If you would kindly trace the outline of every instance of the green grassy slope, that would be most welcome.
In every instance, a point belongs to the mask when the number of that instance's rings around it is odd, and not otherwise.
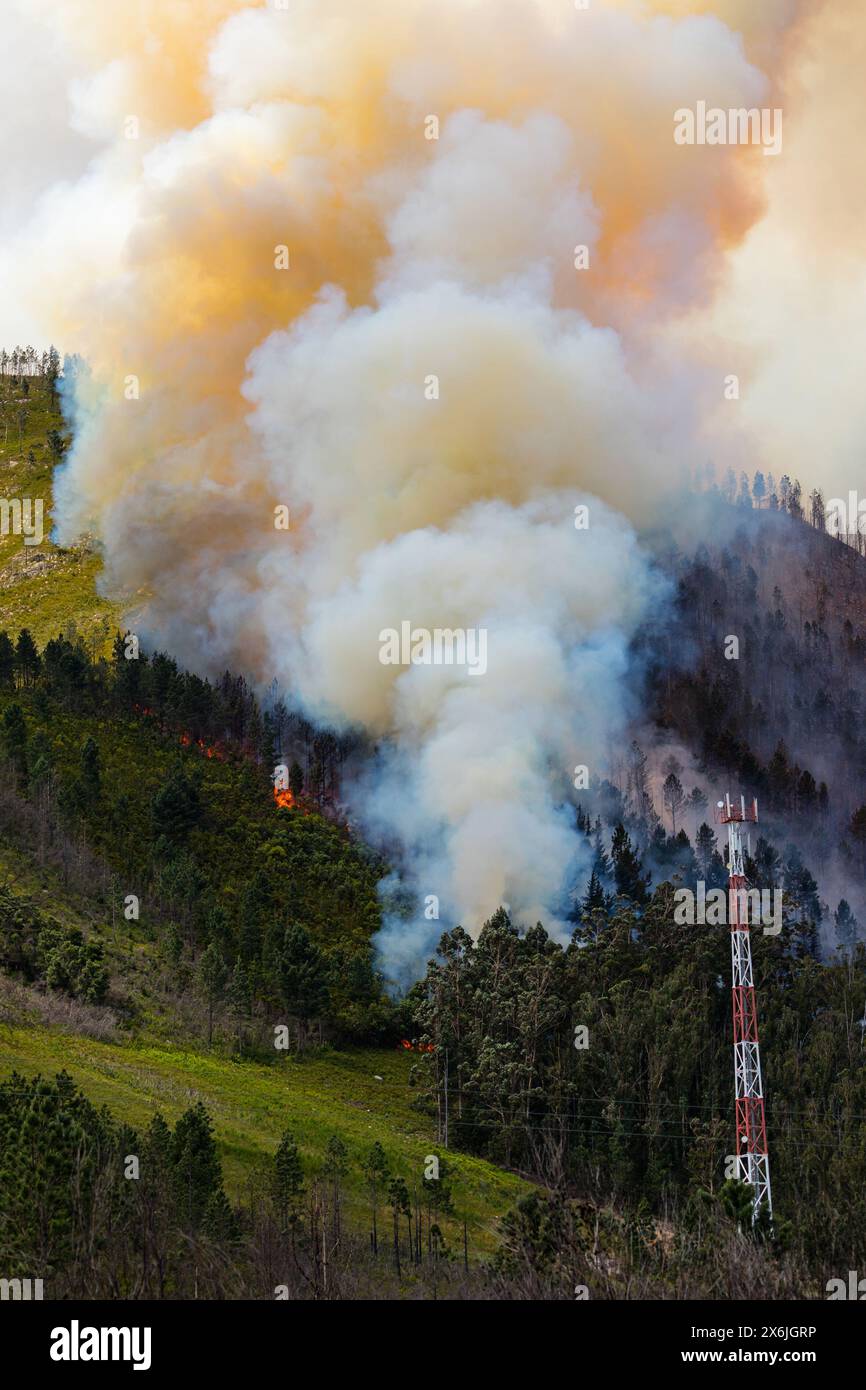
[[[11,375],[0,377],[0,498],[42,499],[44,506],[44,537],[40,545],[24,545],[20,535],[0,535],[0,627],[14,632],[28,626],[39,645],[71,625],[94,653],[104,650],[117,625],[118,615],[110,603],[95,592],[100,558],[85,544],[63,550],[49,540],[52,524],[52,482],[54,458],[49,442],[50,431],[63,429],[63,422],[52,399],[48,381],[30,377],[27,396]]]
[[[0,1075],[69,1072],[93,1103],[107,1104],[114,1115],[142,1130],[157,1110],[173,1123],[185,1109],[201,1100],[212,1114],[228,1190],[240,1198],[259,1160],[274,1153],[283,1129],[291,1128],[310,1176],[319,1171],[328,1137],[337,1133],[347,1145],[351,1166],[347,1178],[347,1209],[359,1226],[365,1219],[366,1207],[361,1170],[363,1157],[376,1140],[382,1144],[394,1172],[420,1187],[426,1154],[445,1152],[435,1144],[435,1130],[428,1119],[412,1109],[408,1078],[411,1056],[390,1049],[318,1054],[300,1062],[289,1059],[271,1066],[241,1062],[165,1046],[108,1044],[47,1029],[4,1027],[0,1029]],[[455,1212],[467,1221],[471,1254],[478,1255],[493,1249],[495,1219],[527,1189],[526,1183],[482,1160],[449,1152],[446,1160],[451,1170]]]

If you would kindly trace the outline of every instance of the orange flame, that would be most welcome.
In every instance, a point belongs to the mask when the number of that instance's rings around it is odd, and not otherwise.
[[[431,1053],[435,1051],[435,1045],[416,1041],[411,1041],[403,1039],[400,1045],[404,1050],[421,1052],[422,1053]]]
[[[286,809],[294,808],[297,804],[294,796],[290,789],[281,789],[275,785],[274,788],[274,799],[277,806]]]
[[[182,746],[187,747],[195,745],[210,759],[215,758],[223,762],[224,758],[218,747],[207,745],[204,740],[200,738],[195,740],[187,733],[180,734],[180,742]]]

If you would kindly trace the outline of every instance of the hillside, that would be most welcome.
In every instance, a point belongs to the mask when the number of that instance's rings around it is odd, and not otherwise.
[[[679,549],[666,549],[661,557],[675,587],[668,616],[645,635],[655,736],[660,749],[685,750],[691,763],[689,775],[703,783],[712,800],[729,786],[759,798],[764,833],[781,844],[795,842],[817,874],[827,917],[844,898],[863,921],[866,905],[863,874],[866,788],[866,559],[853,548],[787,512],[728,505],[717,496],[703,496],[684,506]]]
[[[672,598],[661,624],[644,628],[630,658],[647,698],[617,770],[563,800],[593,874],[567,886],[571,939],[550,936],[542,923],[521,932],[497,904],[476,940],[456,925],[407,997],[392,993],[375,950],[388,864],[345,821],[339,796],[348,761],[367,750],[256,696],[238,672],[205,681],[162,652],[131,652],[122,636],[85,623],[95,562],[43,548],[60,578],[47,599],[48,626],[0,629],[0,1144],[13,1158],[0,1168],[1,1240],[51,1272],[64,1291],[193,1297],[185,1241],[211,1297],[269,1296],[292,1258],[293,1297],[320,1297],[339,1266],[344,1296],[436,1296],[444,1260],[454,1297],[571,1298],[576,1278],[598,1295],[810,1297],[833,1270],[856,1262],[866,1211],[853,1191],[866,1144],[866,1077],[861,1020],[866,1014],[856,866],[864,746],[855,714],[866,696],[863,559],[797,519],[702,497],[683,507],[677,546],[655,546]],[[755,939],[776,1192],[776,1227],[742,1235],[749,1194],[724,1172],[731,1132],[729,938],[707,926],[683,936],[673,917],[673,888],[726,882],[721,841],[702,817],[720,779],[762,798],[761,832],[747,863],[751,883],[785,890],[781,933]],[[63,1149],[65,1165],[87,1153],[86,1197],[75,1207],[48,1160],[52,1134],[80,1134],[82,1148]],[[104,1255],[90,1268],[68,1236],[43,1238],[41,1186]],[[10,561],[14,593],[39,616],[43,590]],[[146,1180],[131,1199],[118,1162],[142,1153]],[[371,1220],[395,1232],[370,1256]],[[275,796],[271,773],[285,761],[290,785]],[[42,1175],[31,1191],[17,1176],[31,1163]],[[41,426],[60,427],[47,397]],[[736,661],[724,655],[731,634],[741,643]],[[594,1042],[585,1052],[574,1041],[581,1026]]]
[[[402,1022],[384,1002],[367,964],[370,937],[378,922],[375,861],[309,799],[295,809],[278,810],[258,746],[263,732],[241,682],[228,698],[234,714],[206,747],[201,712],[188,698],[173,706],[167,667],[154,688],[119,709],[100,693],[99,660],[111,656],[117,615],[95,592],[99,558],[85,547],[62,551],[50,541],[51,478],[62,448],[62,422],[50,380],[0,378],[0,424],[7,424],[5,443],[0,435],[0,495],[44,499],[44,539],[28,547],[13,533],[0,538],[0,631],[29,630],[39,651],[60,638],[48,687],[36,679],[0,680],[0,721],[11,707],[23,710],[29,755],[23,782],[13,774],[0,794],[0,925],[8,970],[12,925],[22,914],[77,935],[99,952],[108,981],[97,1002],[45,987],[44,979],[0,976],[0,1077],[68,1074],[95,1105],[107,1105],[117,1121],[142,1128],[159,1112],[171,1123],[199,1100],[212,1117],[229,1196],[238,1201],[290,1126],[310,1180],[322,1169],[329,1139],[338,1136],[348,1147],[345,1208],[351,1227],[366,1231],[370,1212],[361,1165],[370,1145],[379,1142],[393,1171],[417,1187],[436,1142],[436,1122],[417,1104],[408,1080],[413,1059],[398,1045]],[[219,1007],[210,1046],[196,982],[196,925],[208,921],[231,933],[239,913],[246,920],[270,897],[283,896],[345,982],[331,1044],[302,1054],[275,1053],[264,1003],[245,1017],[242,1049],[224,1005]],[[455,1155],[447,1161],[455,1200],[449,1241],[460,1246],[465,1219],[470,1262],[491,1252],[496,1221],[527,1187],[520,1179],[470,1155]],[[203,811],[172,868],[151,858],[153,801],[180,767]],[[345,1046],[359,1027],[357,997],[368,998],[388,1046]],[[81,755],[89,739],[98,750],[99,795],[90,802],[81,780]],[[344,987],[353,955],[364,963],[360,997]],[[129,893],[141,899],[138,919],[123,916]]]
[[[0,1075],[50,1076],[66,1070],[95,1106],[107,1105],[116,1118],[141,1131],[158,1111],[172,1124],[191,1106],[201,1100],[212,1117],[228,1193],[235,1201],[243,1198],[266,1158],[272,1158],[284,1129],[292,1128],[309,1181],[322,1173],[328,1140],[338,1135],[349,1149],[345,1204],[351,1225],[364,1232],[369,1222],[369,1202],[361,1169],[371,1145],[379,1141],[393,1171],[403,1177],[410,1189],[420,1183],[428,1153],[444,1154],[429,1119],[413,1108],[408,1080],[411,1058],[393,1049],[325,1052],[300,1062],[292,1058],[273,1066],[230,1060],[211,1053],[155,1044],[110,1044],[55,1027],[22,1027],[8,1021],[15,1003],[4,996],[0,1034]],[[471,1155],[452,1153],[447,1160],[454,1201],[454,1220],[442,1219],[451,1245],[462,1243],[462,1221],[466,1219],[472,1262],[494,1251],[496,1221],[529,1188],[520,1178]]]
[[[0,534],[0,628],[15,632],[26,626],[41,645],[60,630],[81,635],[88,649],[98,654],[107,650],[116,628],[117,614],[112,605],[95,592],[100,563],[97,554],[86,545],[63,549],[51,542],[52,514],[52,478],[68,437],[51,380],[41,376],[16,377],[8,373],[0,376],[0,498],[24,498],[43,501],[42,535],[37,544],[23,545],[14,533]]]

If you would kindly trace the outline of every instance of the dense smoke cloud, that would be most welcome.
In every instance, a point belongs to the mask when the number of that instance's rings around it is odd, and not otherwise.
[[[105,552],[105,591],[134,605],[137,630],[204,672],[232,665],[291,691],[309,715],[342,726],[360,724],[385,741],[376,774],[354,790],[355,810],[379,833],[406,845],[405,868],[420,893],[439,896],[443,918],[475,928],[504,899],[520,920],[555,919],[577,846],[560,791],[575,762],[597,770],[631,714],[628,645],[660,588],[628,522],[639,522],[705,449],[701,423],[716,364],[688,369],[672,353],[671,327],[686,309],[709,304],[724,258],[761,211],[760,150],[680,148],[672,139],[673,111],[701,100],[731,108],[772,102],[773,83],[757,64],[780,61],[798,6],[688,3],[573,6],[553,0],[507,4],[468,0],[293,0],[287,10],[214,1],[181,8],[165,0],[122,14],[92,0],[56,8],[31,0],[27,23],[68,26],[70,129],[95,147],[88,167],[69,184],[49,186],[0,264],[9,307],[88,360],[74,391],[75,445],[56,491],[61,542],[93,529]],[[457,667],[383,666],[378,634],[407,620],[417,627],[488,630],[489,670],[476,680]],[[443,923],[388,928],[392,962],[412,961]],[[291,530],[274,530],[273,507],[290,507]],[[588,529],[573,525],[580,504],[589,506]]]

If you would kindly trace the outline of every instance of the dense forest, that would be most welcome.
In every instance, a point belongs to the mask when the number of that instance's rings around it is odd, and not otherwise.
[[[645,755],[636,741],[629,754],[625,794],[612,783],[595,783],[575,806],[576,822],[593,853],[592,877],[572,902],[573,939],[564,949],[540,925],[522,935],[500,909],[474,942],[460,927],[445,934],[426,976],[402,999],[392,998],[376,968],[377,881],[386,868],[341,823],[337,801],[309,791],[309,767],[331,755],[325,785],[338,784],[339,745],[306,740],[290,719],[262,712],[242,681],[228,676],[214,686],[182,672],[164,655],[128,662],[120,635],[110,660],[93,661],[80,643],[60,636],[39,652],[26,632],[2,637],[3,834],[107,914],[121,915],[131,894],[140,907],[129,928],[155,938],[165,964],[158,993],[174,1024],[241,1057],[267,1055],[275,1026],[288,1021],[292,1048],[413,1038],[416,1104],[434,1120],[440,1153],[454,1147],[532,1176],[539,1191],[503,1228],[501,1254],[486,1275],[504,1297],[528,1278],[536,1290],[567,1297],[559,1245],[539,1267],[526,1254],[537,1245],[536,1223],[566,1223],[572,1270],[592,1254],[583,1247],[589,1210],[609,1225],[623,1252],[605,1287],[615,1296],[621,1275],[662,1293],[670,1280],[700,1289],[707,1240],[717,1252],[742,1227],[743,1202],[723,1172],[730,1141],[729,946],[725,930],[673,925],[673,887],[724,884],[727,870],[714,829],[702,818],[692,840],[676,816],[697,821],[706,804],[698,789],[680,800],[668,772],[663,799],[671,833],[654,810]],[[755,1256],[776,1287],[806,1294],[823,1272],[851,1264],[866,1228],[855,1190],[864,1159],[866,963],[853,914],[836,907],[834,962],[819,936],[824,911],[816,881],[797,846],[760,835],[748,864],[750,883],[784,887],[784,931],[754,940],[778,1207],[775,1232]],[[111,1009],[125,1031],[146,1029],[152,1004],[120,966],[110,977],[102,947],[7,888],[0,897],[3,969],[27,985]],[[216,1188],[193,1222],[175,1212],[177,1237],[229,1244],[236,1262],[222,1292],[258,1287],[260,1243],[281,1240],[271,1209],[263,1229],[255,1205],[232,1209]],[[388,1279],[409,1261],[431,1278],[455,1239],[430,1217],[422,1238],[417,1207],[392,1195]],[[306,1206],[294,1229],[298,1297],[320,1282],[319,1223]],[[286,805],[275,804],[272,765],[291,748],[293,793]],[[355,1277],[370,1261],[349,1230],[337,1242]],[[455,1296],[479,1296],[457,1257]],[[315,1212],[339,1201],[320,1177]],[[143,1293],[158,1275],[144,1266],[130,1286]],[[184,1283],[168,1258],[162,1274],[181,1295]],[[732,1267],[738,1279],[756,1277],[749,1259]],[[94,1288],[122,1275],[99,1268]]]

